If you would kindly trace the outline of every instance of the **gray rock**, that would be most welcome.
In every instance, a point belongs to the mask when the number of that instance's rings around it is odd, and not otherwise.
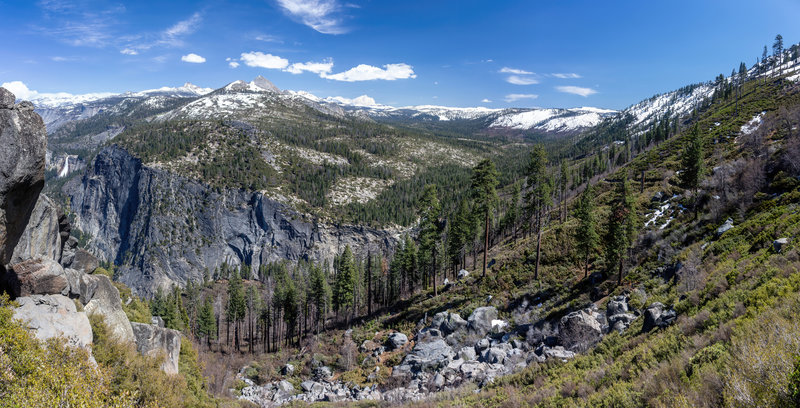
[[[294,390],[294,386],[289,382],[285,380],[282,380],[278,382],[277,387],[278,391],[291,392],[295,391]]]
[[[21,297],[16,299],[19,305],[14,311],[13,318],[22,320],[28,329],[33,331],[37,339],[42,340],[62,336],[66,339],[69,345],[74,346],[86,347],[92,343],[93,337],[91,326],[86,313],[77,311],[74,301],[62,295],[33,295],[26,297]]]
[[[475,360],[477,355],[476,356],[475,348],[473,347],[463,347],[459,350],[458,354],[459,358],[465,361],[468,361]]]
[[[79,270],[83,272],[88,274],[94,272],[99,266],[99,262],[97,258],[86,250],[80,248],[76,248],[71,258],[71,262],[65,267],[69,267],[73,269]]]
[[[6,89],[0,87],[0,109],[10,109],[14,107],[16,98],[15,95]]]
[[[629,311],[628,306],[628,299],[624,296],[614,296],[608,301],[606,309],[606,313],[609,317],[614,315],[626,313]]]
[[[14,264],[33,259],[48,259],[58,262],[61,257],[62,245],[60,231],[61,226],[59,220],[62,214],[55,203],[43,193],[37,201],[29,219],[28,223],[13,252],[10,263]]]
[[[417,343],[411,353],[406,356],[400,365],[393,370],[393,376],[397,376],[409,374],[413,374],[424,371],[435,371],[447,366],[454,356],[452,348],[442,339],[438,339],[430,342]]]
[[[556,359],[564,361],[571,359],[575,357],[575,353],[571,351],[567,350],[560,346],[558,346],[551,348],[546,348],[543,353],[547,359]]]
[[[281,369],[281,375],[286,376],[290,376],[294,375],[295,369],[294,365],[287,363]]]
[[[602,330],[600,324],[593,315],[583,310],[572,312],[560,319],[558,341],[565,349],[576,352],[584,352],[599,342],[602,336]]]
[[[161,365],[161,369],[168,374],[177,374],[179,371],[179,356],[181,344],[181,335],[178,331],[147,324],[132,322],[134,323],[130,323],[135,339],[137,350],[140,354],[151,356],[166,356]]]
[[[475,309],[468,319],[469,329],[480,336],[483,336],[492,330],[493,324],[493,320],[497,320],[498,313],[495,307],[480,307]]]
[[[483,352],[482,356],[482,360],[488,363],[493,364],[502,364],[505,359],[506,355],[506,351],[499,347],[491,347]]]
[[[434,315],[433,321],[431,327],[439,330],[446,335],[466,329],[468,322],[463,319],[458,313],[441,312]]]
[[[789,243],[789,239],[787,238],[780,238],[773,241],[773,248],[776,253],[780,253],[785,246]]]
[[[638,317],[634,315],[629,313],[624,313],[620,314],[614,315],[608,318],[609,326],[609,330],[615,330],[621,333],[628,328],[633,321]]]
[[[13,297],[34,295],[35,294],[62,294],[68,292],[69,284],[64,270],[57,262],[51,259],[34,259],[32,260],[27,260],[9,267],[8,272],[4,274],[4,285]]]
[[[138,342],[138,338],[134,338],[134,333],[131,324],[122,308],[119,292],[113,285],[107,276],[101,275],[83,275],[82,280],[94,288],[91,298],[85,305],[85,310],[88,316],[97,315],[102,316],[111,334],[119,340],[125,342]],[[178,337],[178,351],[179,349],[180,337]],[[161,329],[161,327],[155,326],[154,327]]]
[[[669,326],[676,320],[677,316],[676,312],[674,310],[668,309],[660,302],[654,302],[645,310],[644,317],[644,321],[642,331],[647,332],[657,328],[663,328]]]
[[[14,95],[4,88],[0,88],[0,138],[0,273],[4,272],[4,266],[10,262],[14,249],[23,233],[44,185],[44,179],[46,148],[46,132],[42,118],[31,110],[22,109],[9,103],[10,100],[15,99]]]
[[[390,351],[391,350],[398,349],[404,347],[408,342],[408,338],[405,334],[398,332],[394,332],[389,335],[387,339],[386,345]]]
[[[436,389],[440,389],[444,386],[445,382],[445,378],[440,374],[442,373],[436,373],[436,374],[432,380],[432,384]]]
[[[724,233],[733,228],[733,220],[729,218],[728,218],[723,225],[718,228],[716,232],[718,237]]]
[[[307,393],[318,394],[322,393],[326,389],[323,385],[317,382],[311,380],[307,380],[302,382],[300,386],[303,391]]]
[[[483,338],[476,343],[475,348],[476,351],[481,352],[484,350],[488,349],[490,346],[490,342],[487,338]]]
[[[458,279],[460,280],[464,279],[469,276],[469,272],[464,269],[461,269],[458,273]]]
[[[317,381],[322,381],[329,382],[333,376],[333,374],[330,368],[326,366],[322,366],[314,369],[313,372],[313,378]]]
[[[162,328],[164,327],[164,323],[163,319],[159,316],[152,316],[151,319],[151,324],[156,326]]]
[[[380,347],[380,345],[371,340],[365,340],[359,347],[359,352],[364,353],[371,353]]]

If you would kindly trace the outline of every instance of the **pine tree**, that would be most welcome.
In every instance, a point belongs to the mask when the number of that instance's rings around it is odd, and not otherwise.
[[[310,293],[316,313],[315,320],[316,333],[319,334],[319,328],[321,322],[324,330],[325,317],[330,300],[330,289],[323,271],[319,266],[313,265],[312,264],[310,273],[311,277]]]
[[[529,190],[527,197],[530,212],[535,222],[535,229],[537,237],[536,262],[535,266],[534,279],[538,279],[539,273],[541,254],[541,245],[543,225],[543,220],[546,210],[552,203],[551,191],[553,190],[551,177],[547,174],[547,161],[545,149],[540,145],[536,145],[531,153],[527,171],[527,179]]]
[[[630,189],[629,183],[626,174],[622,181],[617,184],[616,195],[612,203],[607,226],[607,232],[605,238],[607,267],[611,269],[618,265],[618,284],[621,284],[624,262],[627,256],[627,252],[633,242],[636,233],[637,219],[635,211],[635,201]]]
[[[335,285],[336,289],[335,291],[336,297],[334,300],[334,307],[339,311],[345,311],[346,314],[348,310],[354,303],[354,296],[356,269],[353,255],[349,245],[347,245],[338,262],[338,272],[336,276]],[[349,313],[346,318],[349,325]]]
[[[585,279],[588,275],[590,257],[597,248],[599,241],[599,236],[596,229],[594,194],[593,187],[587,184],[586,189],[582,192],[577,201],[574,211],[579,223],[578,227],[575,231],[575,238],[578,247],[584,258],[585,272]]]
[[[465,246],[469,238],[470,230],[469,226],[471,222],[467,200],[461,200],[458,209],[451,219],[450,226],[448,246],[448,251],[451,263],[455,271],[461,263],[464,255]]]
[[[418,205],[418,214],[420,218],[420,233],[419,238],[420,244],[419,248],[421,264],[430,271],[429,277],[425,281],[432,280],[434,291],[434,295],[437,295],[436,278],[436,247],[440,236],[439,217],[441,210],[437,192],[436,185],[428,184],[425,188]]]
[[[685,187],[693,190],[695,198],[694,209],[694,218],[697,219],[699,208],[698,191],[700,183],[705,171],[703,159],[704,155],[704,139],[696,123],[689,132],[685,135],[683,149],[681,155],[681,166],[680,181]]]
[[[245,316],[246,305],[244,292],[241,278],[236,270],[233,270],[228,284],[228,301],[226,309],[226,320],[228,324],[228,332],[230,329],[230,324],[234,323],[234,336],[235,346],[238,351],[240,349],[239,336],[239,324]]]
[[[480,215],[484,220],[484,247],[482,276],[485,277],[487,266],[487,257],[489,241],[489,226],[490,216],[497,203],[498,199],[496,191],[498,173],[493,162],[489,159],[485,159],[478,164],[473,170],[471,181],[471,185],[473,197],[475,204],[476,215]]]
[[[206,337],[208,347],[211,348],[211,340],[216,337],[217,330],[214,310],[212,301],[210,296],[207,296],[199,312],[198,319],[198,335]]]
[[[773,54],[776,60],[774,64],[777,64],[779,68],[779,76],[782,75],[782,69],[783,45],[783,36],[779,34],[775,37],[775,41],[773,45]]]

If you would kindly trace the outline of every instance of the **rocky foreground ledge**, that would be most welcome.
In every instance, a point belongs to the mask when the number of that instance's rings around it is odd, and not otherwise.
[[[311,377],[300,383],[299,389],[285,379],[258,386],[244,376],[245,368],[238,374],[248,385],[241,390],[240,398],[264,407],[278,406],[293,401],[343,401],[380,400],[393,403],[424,400],[437,392],[454,390],[465,384],[474,383],[481,387],[493,382],[495,378],[517,372],[531,365],[553,360],[565,361],[591,349],[607,334],[613,331],[624,332],[634,320],[644,315],[643,331],[666,326],[675,321],[675,312],[656,302],[643,311],[630,310],[627,296],[616,296],[610,299],[605,311],[601,311],[593,304],[586,308],[572,312],[558,320],[518,325],[512,328],[507,322],[498,318],[496,307],[479,307],[465,320],[457,313],[442,312],[435,315],[430,325],[420,330],[411,343],[403,333],[390,333],[382,344],[368,339],[361,344],[359,351],[369,355],[361,365],[375,365],[375,371],[368,380],[377,378],[377,373],[381,368],[373,363],[384,353],[399,350],[406,353],[401,363],[392,369],[391,376],[404,383],[402,387],[388,388],[377,385],[363,386],[334,379],[331,368],[317,365]],[[281,372],[288,377],[293,374],[294,368],[288,365]],[[522,312],[531,311],[537,307],[527,303]]]
[[[0,87],[0,292],[7,292],[19,305],[14,312],[14,318],[22,320],[37,339],[61,338],[72,346],[89,348],[94,338],[89,317],[95,315],[101,316],[112,334],[120,341],[135,344],[140,353],[150,355],[166,354],[167,358],[162,367],[165,372],[177,375],[181,333],[156,325],[131,323],[123,310],[119,292],[107,276],[92,273],[99,265],[98,260],[90,253],[78,247],[77,238],[70,236],[71,226],[66,216],[50,198],[40,193],[44,185],[44,169],[46,150],[46,133],[43,121],[34,111],[31,102],[15,103],[16,98],[10,91]]]

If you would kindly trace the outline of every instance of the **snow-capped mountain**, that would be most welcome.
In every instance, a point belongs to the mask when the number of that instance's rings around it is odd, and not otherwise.
[[[171,100],[193,98],[210,93],[214,90],[210,88],[203,88],[187,82],[181,87],[164,87],[135,92],[126,92],[121,94],[107,93],[96,93],[77,95],[66,93],[46,93],[38,95],[30,100],[45,123],[48,133],[53,133],[66,123],[89,118],[104,112],[128,112],[134,107],[138,107],[143,110],[165,108]]]

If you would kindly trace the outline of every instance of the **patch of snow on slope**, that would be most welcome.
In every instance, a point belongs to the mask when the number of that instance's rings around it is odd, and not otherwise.
[[[758,129],[762,122],[763,116],[766,112],[761,112],[741,127],[741,135],[748,135]]]
[[[536,128],[550,131],[563,130],[569,130],[594,126],[602,121],[602,117],[597,113],[586,113],[581,115],[557,117],[547,121]]]
[[[559,114],[557,109],[538,109],[535,110],[500,116],[489,127],[504,127],[516,129],[529,129]]]
[[[714,91],[714,87],[706,84],[695,87],[689,94],[679,94],[679,90],[663,94],[639,103],[625,110],[635,117],[632,127],[664,114],[668,108],[673,116],[679,116],[688,112],[696,105],[704,99],[710,97]]]

